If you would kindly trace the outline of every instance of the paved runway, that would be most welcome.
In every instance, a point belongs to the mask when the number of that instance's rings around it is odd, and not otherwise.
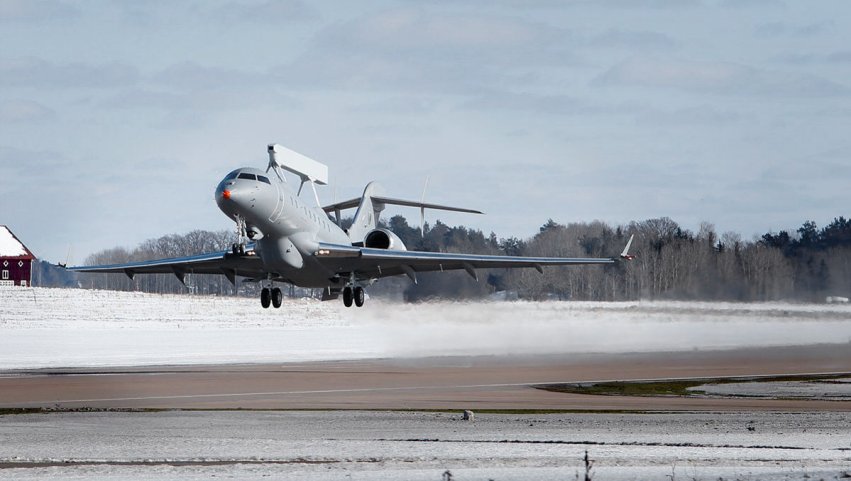
[[[96,371],[81,369],[0,372],[0,407],[219,409],[545,409],[562,410],[692,410],[745,411],[760,410],[797,411],[808,410],[851,411],[851,402],[786,400],[592,396],[548,392],[532,387],[537,384],[589,381],[851,372],[851,347],[847,344],[665,353],[587,354],[564,356],[504,356],[361,360],[279,364],[115,368]]]

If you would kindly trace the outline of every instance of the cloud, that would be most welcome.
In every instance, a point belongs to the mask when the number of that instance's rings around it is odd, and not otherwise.
[[[41,88],[59,89],[66,88],[98,88],[124,86],[136,83],[139,79],[139,73],[134,67],[114,62],[96,65],[83,63],[73,63],[61,64],[49,62],[35,57],[27,57],[12,59],[0,59],[0,85],[8,87]]]
[[[837,51],[827,55],[828,56],[824,59],[828,62],[835,63],[851,63],[851,50],[846,50],[842,51]]]
[[[312,46],[295,62],[272,70],[285,85],[302,88],[326,88],[346,90],[378,90],[384,92],[436,92],[458,94],[477,93],[485,86],[525,85],[537,74],[537,67],[550,68],[578,63],[576,57],[560,47],[571,37],[570,31],[516,18],[477,14],[443,14],[428,12],[418,8],[385,11],[332,26],[320,32]]]
[[[318,18],[317,12],[305,2],[298,0],[277,0],[261,2],[231,2],[204,12],[205,16],[227,24],[240,23],[259,23],[273,25],[300,21],[311,20]]]
[[[503,48],[511,49],[531,45],[539,45],[547,39],[559,36],[562,32],[555,28],[518,19],[487,15],[434,14],[420,9],[397,9],[365,17],[329,31],[322,36],[324,45],[349,49],[366,48],[393,52],[414,50],[421,51],[436,49],[443,51],[458,48],[468,51],[480,51],[484,49]]]
[[[767,7],[778,8],[786,8],[786,2],[779,0],[721,0],[717,5],[724,8],[734,8],[738,9],[747,8],[763,8]]]
[[[532,112],[540,114],[559,115],[588,115],[628,113],[627,109],[619,107],[596,105],[584,99],[560,94],[548,95],[543,95],[527,93],[489,92],[474,97],[464,102],[459,106],[464,110],[501,111],[513,111]]]
[[[685,8],[697,7],[703,5],[702,0],[609,0],[605,1],[591,0],[457,0],[451,3],[456,6],[493,9],[520,9],[524,10],[535,9],[563,9],[567,7],[575,7],[585,9],[593,8],[606,9],[642,9],[661,10],[668,9],[677,10]],[[446,1],[438,0],[410,0],[406,3],[413,3],[418,5],[431,4],[445,5]]]
[[[726,110],[719,110],[711,106],[705,105],[669,110],[650,109],[638,114],[636,119],[640,124],[647,125],[655,125],[672,127],[695,126],[722,126],[736,123],[743,119],[743,115],[737,112]]]
[[[65,19],[77,16],[80,12],[78,8],[62,1],[46,0],[0,0],[0,22],[27,22]]]
[[[151,82],[155,84],[159,84],[174,88],[185,90],[212,89],[223,89],[234,88],[249,89],[258,85],[266,85],[276,82],[267,72],[250,72],[234,69],[218,67],[206,67],[193,62],[182,62],[168,67],[152,77]]]
[[[13,99],[15,100],[0,101],[0,122],[5,123],[21,123],[45,121],[55,117],[55,112],[51,109],[35,101],[23,99]]]
[[[796,65],[823,64],[838,64],[851,63],[851,50],[842,50],[829,53],[788,53],[775,57],[774,60],[784,63]]]
[[[775,71],[767,71],[738,64],[723,62],[704,62],[656,59],[652,58],[635,58],[614,66],[594,80],[593,84],[601,86],[632,86],[668,89],[675,89],[699,93],[710,93],[722,95],[811,97],[822,97],[846,95],[850,92],[847,86],[812,75],[805,75]]]
[[[760,25],[756,27],[756,34],[765,37],[811,37],[826,32],[833,26],[833,22],[821,22],[802,25],[793,25],[781,22],[773,22]]]
[[[593,46],[626,48],[637,49],[651,49],[658,50],[675,48],[678,44],[670,37],[664,34],[656,32],[643,31],[610,30],[606,32],[593,37],[589,41],[589,45]]]
[[[140,88],[121,91],[106,98],[101,105],[108,108],[119,109],[158,109],[174,112],[180,111],[189,112],[210,112],[244,110],[262,107],[293,109],[299,107],[299,103],[291,97],[270,92],[248,88],[244,89],[225,89],[215,90],[205,89],[177,92]]]
[[[22,178],[26,181],[44,177],[45,168],[52,172],[68,165],[62,154],[56,151],[23,149],[12,146],[0,145],[0,177],[8,177],[13,175],[18,178]],[[13,183],[12,187],[20,185],[30,185],[25,182]]]
[[[698,7],[703,5],[702,0],[610,0],[602,2],[593,1],[591,2],[585,2],[612,8],[653,9],[665,10],[670,9],[675,9],[677,10],[687,8]]]

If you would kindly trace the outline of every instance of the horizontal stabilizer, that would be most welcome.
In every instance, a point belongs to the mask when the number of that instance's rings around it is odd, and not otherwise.
[[[461,212],[479,214],[483,214],[483,212],[477,210],[434,204],[398,199],[383,197],[377,197],[373,196],[372,198],[373,202],[392,205],[396,205],[438,210]]]
[[[362,198],[354,198],[348,200],[329,205],[323,207],[323,210],[328,213],[345,210],[358,207]]]
[[[462,212],[466,213],[483,214],[483,212],[477,210],[434,204],[376,196],[371,196],[372,201],[377,204],[396,205],[438,210]],[[360,198],[355,198],[322,207],[324,211],[329,213],[358,207],[361,200]]]

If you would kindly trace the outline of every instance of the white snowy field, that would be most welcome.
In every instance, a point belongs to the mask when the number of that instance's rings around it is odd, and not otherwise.
[[[0,369],[169,364],[270,362],[454,355],[544,354],[604,352],[666,351],[828,343],[851,343],[851,306],[778,303],[748,304],[726,303],[648,302],[601,303],[583,302],[503,302],[399,304],[369,300],[364,308],[345,308],[337,301],[323,302],[307,299],[286,300],[282,309],[262,309],[257,299],[225,297],[181,296],[71,289],[9,288],[0,291]]]
[[[583,479],[582,458],[586,449],[594,463],[594,479],[610,481],[642,479],[739,479],[743,480],[844,479],[851,475],[851,416],[847,413],[744,413],[586,414],[477,414],[474,422],[460,421],[460,414],[399,412],[174,412],[155,413],[61,413],[0,416],[0,479],[81,479],[101,481],[163,479],[188,480],[213,479],[409,480],[438,481],[447,469],[455,480],[530,480]]]

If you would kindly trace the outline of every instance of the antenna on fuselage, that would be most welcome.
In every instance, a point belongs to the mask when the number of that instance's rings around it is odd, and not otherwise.
[[[321,207],[316,188],[316,184],[323,185],[327,185],[328,181],[328,167],[325,165],[287,148],[279,144],[270,144],[266,147],[269,154],[269,165],[267,171],[274,168],[279,178],[286,182],[278,169],[283,169],[298,176],[301,180],[297,195],[300,195],[305,183],[310,183],[316,202],[317,207]]]

